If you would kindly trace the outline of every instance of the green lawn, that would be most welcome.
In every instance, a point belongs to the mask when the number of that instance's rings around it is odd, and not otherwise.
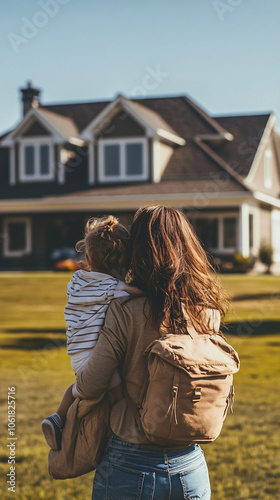
[[[16,499],[40,499],[59,500],[76,498],[90,500],[93,474],[66,481],[55,481],[48,476],[47,465],[48,448],[41,434],[41,420],[55,409],[65,389],[74,380],[65,348],[65,328],[63,309],[66,302],[65,290],[70,274],[36,273],[0,274],[1,323],[0,327],[1,371],[1,438],[0,467],[2,479],[0,487],[1,499],[12,498],[13,493],[7,493],[6,475],[8,471],[7,460],[7,389],[12,386],[16,387],[17,432]],[[253,277],[232,275],[221,278],[232,299],[232,308],[228,315],[228,340],[238,350],[241,360],[241,370],[235,377],[236,396],[234,414],[228,416],[220,438],[215,443],[203,446],[210,471],[213,500],[264,500],[280,498],[280,431],[279,427],[280,399],[280,278],[271,276]]]

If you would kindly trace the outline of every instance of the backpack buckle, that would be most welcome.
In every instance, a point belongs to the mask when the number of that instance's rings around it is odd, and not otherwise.
[[[171,419],[174,413],[175,423],[177,425],[178,425],[177,414],[177,402],[178,390],[178,386],[176,385],[174,385],[172,389],[172,412]]]
[[[201,389],[200,387],[196,387],[194,390],[193,399],[192,397],[193,401],[199,401],[201,398]]]

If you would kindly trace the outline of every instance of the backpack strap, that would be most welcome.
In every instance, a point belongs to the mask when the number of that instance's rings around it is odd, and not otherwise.
[[[192,323],[191,319],[188,318],[187,320],[187,324],[186,329],[187,327],[187,332],[192,339],[196,338],[200,336],[201,336],[196,330],[194,327],[193,323]]]
[[[208,309],[207,312],[209,315],[210,325],[211,331],[210,335],[213,334],[218,334],[220,329],[220,315],[219,311],[212,309]],[[194,326],[189,316],[186,316],[187,324],[186,328],[188,333],[192,339],[197,338],[201,336],[197,331]],[[217,318],[217,314],[215,318],[215,311],[219,313]]]

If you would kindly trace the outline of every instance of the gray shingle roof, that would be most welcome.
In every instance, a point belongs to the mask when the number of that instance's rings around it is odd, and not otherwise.
[[[234,140],[226,144],[222,144],[213,148],[226,162],[231,163],[234,169],[240,173],[244,177],[248,175],[251,166],[256,152],[259,146],[260,141],[263,135],[264,130],[271,115],[270,114],[232,116],[216,117],[215,120],[233,134]]]
[[[197,135],[230,132],[234,137],[232,141],[223,140],[219,143],[209,142],[208,144],[213,150],[217,154],[243,177],[247,175],[253,160],[252,150],[256,151],[270,115],[268,114],[220,117],[214,118],[209,116],[189,99],[184,96],[168,97],[132,99],[128,101],[141,116],[159,128],[164,128],[186,140],[186,145],[175,148],[162,177],[162,182],[173,182],[180,179],[191,182],[203,179],[211,179],[224,176],[224,170],[216,161],[200,149],[194,140]],[[78,135],[111,101],[100,101],[100,102],[57,104],[48,105],[39,107],[39,111],[43,113],[57,129],[72,136]],[[242,190],[246,190],[232,177],[231,182],[235,183]],[[251,149],[251,154],[246,154],[246,147]],[[254,144],[250,145],[251,140]]]
[[[78,129],[72,118],[63,116],[41,107],[38,110],[40,114],[42,114],[45,119],[65,138],[76,137],[79,135]]]

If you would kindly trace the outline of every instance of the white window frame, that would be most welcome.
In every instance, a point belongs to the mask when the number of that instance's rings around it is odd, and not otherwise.
[[[104,182],[129,181],[133,181],[148,180],[148,154],[147,139],[142,137],[131,137],[133,138],[113,139],[100,139],[98,142],[98,149],[99,171],[99,181]],[[143,150],[143,170],[142,174],[138,175],[127,175],[125,172],[126,165],[125,162],[125,146],[132,143],[142,144]],[[109,176],[105,175],[104,154],[104,147],[111,145],[118,145],[120,148],[120,175],[116,176]]]
[[[20,182],[37,182],[54,180],[55,175],[54,160],[54,145],[53,141],[49,138],[35,136],[37,137],[19,138],[19,178]],[[34,155],[35,171],[34,175],[25,175],[25,146],[33,146],[35,151],[34,150]],[[49,145],[49,173],[41,175],[40,171],[40,145]]]
[[[206,219],[218,219],[218,244],[217,248],[210,248],[207,250],[213,254],[221,253],[226,254],[230,254],[234,253],[238,251],[239,220],[239,216],[237,212],[228,212],[224,214],[202,214],[191,216],[190,217],[191,222],[201,218]],[[224,246],[224,218],[236,218],[237,223],[236,226],[236,247],[228,247],[230,248]]]
[[[271,189],[273,185],[273,180],[272,161],[272,151],[267,149],[264,153],[264,187],[267,189]]]
[[[30,254],[32,250],[32,236],[31,219],[28,217],[10,217],[4,219],[3,228],[4,231],[3,252],[4,257],[21,257],[25,255]],[[26,244],[25,249],[21,250],[16,250],[14,251],[9,249],[9,223],[25,223],[26,239]]]

